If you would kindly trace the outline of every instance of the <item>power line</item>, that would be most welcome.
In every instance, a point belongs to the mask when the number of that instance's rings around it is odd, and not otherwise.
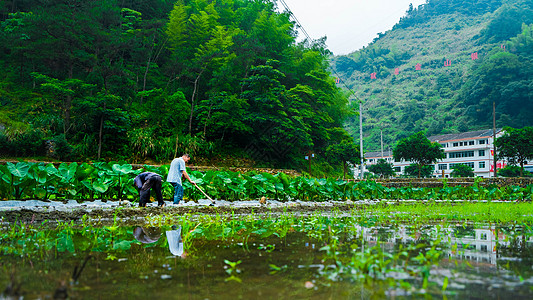
[[[361,157],[360,168],[360,173],[361,179],[363,178],[364,168],[363,160],[364,160],[363,147],[363,143],[362,120],[362,102],[363,101],[359,100],[359,108],[360,130],[360,153]],[[308,40],[314,43],[315,40],[311,38],[304,28],[302,24],[301,24],[285,2],[284,0],[279,0],[284,7],[297,24],[301,30]],[[332,69],[340,83],[355,97],[355,101],[358,98],[354,91],[346,85],[346,83],[342,80],[340,76],[335,69]],[[320,52],[324,57],[328,56],[323,50],[322,48],[318,48]]]
[[[279,0],[279,1],[292,18],[306,38],[311,42],[312,42],[316,41],[312,38],[310,36],[294,14],[284,0]],[[341,79],[341,77],[334,68],[333,70],[332,68],[332,72],[336,75],[340,82],[344,87],[347,90],[357,99],[358,98],[354,91],[346,85],[345,81]],[[324,49],[320,48],[319,47],[319,51],[323,56],[327,57],[328,55],[324,51]]]

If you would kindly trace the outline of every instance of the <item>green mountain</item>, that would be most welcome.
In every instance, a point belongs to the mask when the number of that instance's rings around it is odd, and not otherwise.
[[[417,8],[410,7],[405,16],[389,31],[382,33],[368,46],[348,55],[334,57],[332,61],[333,72],[341,79],[340,85],[350,90],[351,104],[352,109],[359,110],[358,101],[363,101],[363,127],[366,152],[380,149],[380,134],[382,130],[385,149],[392,147],[398,140],[418,131],[425,131],[427,135],[453,133],[492,127],[493,102],[496,107],[496,127],[510,126],[517,128],[533,125],[533,2],[522,0],[429,0]],[[345,126],[354,137],[359,138],[359,119],[355,116]]]

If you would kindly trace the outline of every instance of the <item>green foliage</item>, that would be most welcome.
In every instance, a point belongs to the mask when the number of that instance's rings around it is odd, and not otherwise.
[[[428,178],[432,177],[432,174],[435,168],[431,165],[425,165],[420,168],[420,166],[416,164],[411,164],[407,166],[406,165],[405,170],[404,170],[408,177]]]
[[[473,169],[469,166],[462,164],[457,164],[453,167],[453,171],[451,172],[451,176],[454,177],[474,177],[475,174],[474,173]]]
[[[365,141],[367,149],[379,149],[381,143],[380,132],[382,128],[384,144],[391,146],[399,140],[419,131],[425,131],[428,136],[492,128],[492,103],[496,103],[496,122],[498,127],[509,126],[517,128],[531,126],[532,104],[530,100],[533,54],[531,50],[533,10],[531,1],[522,0],[500,1],[431,0],[417,8],[413,6],[393,29],[382,34],[366,47],[348,55],[332,58],[332,66],[348,86],[357,86],[358,97],[366,100],[365,124],[367,128]],[[347,129],[353,134],[357,131],[358,119],[348,119]],[[372,81],[369,75],[374,71],[378,78]],[[451,66],[443,66],[446,60],[451,61]],[[472,53],[478,54],[478,59],[472,60]],[[421,65],[421,70],[414,69],[417,64]],[[400,73],[394,76],[396,67]]]
[[[490,52],[488,57],[480,64],[474,67],[471,79],[466,82],[461,91],[461,96],[464,100],[464,104],[470,107],[469,114],[474,118],[486,126],[492,122],[492,112],[493,102],[496,106],[497,122],[505,124],[507,126],[520,126],[529,125],[529,115],[533,108],[533,104],[529,101],[524,101],[530,92],[530,82],[528,79],[531,75],[530,69],[533,62],[533,57],[522,56],[518,51],[514,53],[504,52],[497,48]]]
[[[62,134],[72,148],[71,159],[93,158],[110,160],[118,158],[168,160],[180,150],[183,138],[209,149],[196,154],[212,153],[215,145],[225,151],[238,148],[261,163],[302,168],[301,153],[312,149],[317,153],[325,153],[326,146],[340,142],[342,136],[332,132],[343,131],[343,121],[348,114],[346,95],[336,86],[329,73],[324,40],[296,44],[296,29],[288,14],[278,12],[274,3],[267,1],[219,1],[183,0],[173,3],[166,1],[76,1],[67,3],[30,1],[0,7],[1,16],[0,51],[5,54],[0,59],[4,75],[0,82],[0,122],[5,125],[7,133],[15,131],[16,124],[24,124],[20,134],[38,132],[43,135],[35,143],[42,143]],[[30,147],[23,153],[11,133],[0,138],[1,148],[13,148],[14,155],[26,156],[35,152]]]
[[[268,173],[243,173],[224,171],[212,171],[202,172],[189,170],[189,176],[212,198],[232,201],[258,199],[262,197],[284,201],[297,199],[303,201],[332,201],[377,199],[464,200],[530,200],[533,195],[533,185],[522,187],[515,185],[496,187],[484,187],[476,184],[470,187],[456,186],[452,187],[445,185],[441,188],[416,188],[410,187],[388,188],[372,180],[356,182],[324,178],[290,177],[283,173],[273,175]],[[113,162],[108,163],[102,162],[92,164],[62,163],[56,167],[51,164],[19,162],[0,166],[0,199],[51,199],[56,200],[75,199],[80,201],[98,199],[112,200],[129,199],[133,201],[138,198],[138,192],[132,185],[133,177],[144,171],[156,172],[166,179],[169,166],[165,165],[158,167],[148,166],[134,171],[129,164]],[[203,199],[204,195],[188,182],[184,182],[185,198],[194,201]],[[169,182],[163,182],[163,197],[170,200],[174,192]],[[432,166],[425,166],[422,170],[431,174]],[[413,165],[411,173],[416,174],[417,167]]]
[[[413,162],[418,168],[418,176],[422,177],[421,171],[422,167],[428,165],[436,163],[438,160],[446,158],[445,157],[444,151],[439,143],[430,141],[425,136],[423,132],[419,132],[399,141],[393,151],[393,156],[396,161],[404,160]]]
[[[66,160],[68,161],[72,152],[72,148],[68,143],[63,134],[62,134],[53,138],[52,142],[53,148],[53,156],[54,156],[60,160]]]
[[[346,170],[346,163],[349,162],[356,165],[361,163],[361,157],[359,147],[351,140],[344,140],[340,143],[331,145],[326,149],[326,154],[328,161],[334,164],[339,164],[340,162],[343,166],[343,175],[345,178]]]
[[[527,160],[533,160],[533,127],[525,127],[521,129],[514,129],[506,126],[504,135],[496,139],[495,144],[497,148],[497,159],[507,159],[512,164],[517,164],[521,167],[520,176],[523,176],[524,165]]]
[[[497,174],[498,176],[507,177],[533,177],[533,173],[529,172],[523,172],[523,170],[521,167],[512,165],[508,165],[503,168],[497,170]]]
[[[395,174],[392,163],[388,163],[385,159],[379,159],[376,164],[371,165],[368,169],[371,172],[382,177],[389,177],[394,175]]]
[[[11,133],[5,132],[0,132],[0,153],[0,157],[5,156],[21,157],[28,156],[41,156],[45,154],[45,145],[44,134],[41,130],[29,129],[31,130],[17,131]]]
[[[503,1],[498,0],[492,1],[472,2],[461,0],[429,0],[422,6],[414,8],[411,4],[405,15],[395,27],[396,28],[406,28],[430,22],[437,16],[451,14],[472,16],[481,15],[493,12],[501,6]]]
[[[533,4],[529,1],[520,0],[522,1],[516,1],[505,4],[495,11],[494,18],[488,23],[486,28],[481,31],[481,42],[498,42],[506,40],[520,33],[523,24],[529,24],[533,23]]]

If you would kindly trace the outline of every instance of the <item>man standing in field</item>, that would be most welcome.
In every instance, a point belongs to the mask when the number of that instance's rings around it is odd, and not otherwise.
[[[174,189],[174,200],[173,204],[178,204],[183,198],[183,194],[182,177],[184,177],[195,186],[197,184],[191,180],[187,172],[186,173],[186,168],[185,163],[190,160],[190,154],[183,154],[182,156],[174,159],[171,163],[169,171],[167,178],[167,182],[169,182],[173,185]]]

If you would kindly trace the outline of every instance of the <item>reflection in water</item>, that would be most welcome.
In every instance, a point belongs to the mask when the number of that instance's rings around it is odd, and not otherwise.
[[[133,236],[139,241],[146,244],[153,243],[157,242],[161,236],[161,229],[157,227],[141,227],[139,226],[133,229]]]
[[[46,231],[47,243],[57,248],[45,248],[34,238],[23,244],[26,248],[39,244],[39,251],[21,256],[20,253],[2,255],[0,263],[0,294],[0,299],[14,298],[37,299],[65,298],[74,299],[143,299],[148,295],[155,299],[172,299],[181,294],[193,299],[278,299],[282,298],[303,299],[341,298],[346,299],[391,297],[401,292],[407,297],[421,295],[410,292],[422,286],[421,279],[406,272],[397,272],[384,264],[389,254],[394,256],[401,249],[407,249],[406,245],[430,244],[432,240],[442,240],[438,250],[441,265],[433,265],[428,269],[430,287],[424,291],[441,299],[442,283],[447,280],[446,296],[455,295],[454,299],[465,299],[475,295],[477,299],[502,298],[531,299],[533,282],[533,234],[530,228],[517,226],[423,225],[413,226],[395,225],[367,227],[356,225],[343,232],[325,231],[336,235],[315,238],[310,236],[311,229],[289,233],[282,239],[275,235],[264,237],[255,234],[243,242],[218,237],[213,240],[188,234],[187,226],[179,226],[155,228],[143,227],[120,227],[112,232],[95,228],[90,230],[71,228],[66,236],[64,231]],[[357,265],[367,264],[368,268],[383,267],[383,275],[406,280],[414,288],[403,291],[375,285],[368,289],[351,273]],[[412,260],[418,253],[425,254],[428,246],[413,251],[413,256],[398,261],[398,266],[415,271],[424,266]],[[227,281],[228,264],[239,261],[242,284]],[[190,254],[186,260],[176,259],[185,257],[184,238],[188,243],[187,250]],[[161,236],[164,231],[167,237],[168,249]],[[17,271],[17,277],[7,270],[11,267]],[[325,259],[334,254],[335,261]],[[76,252],[65,251],[70,248]],[[376,256],[378,252],[386,255]],[[337,248],[331,248],[337,242]]]
[[[183,241],[181,235],[181,226],[177,227],[176,225],[173,225],[171,230],[166,231],[167,238],[170,252],[175,256],[178,256],[185,259],[186,253],[184,250]],[[156,227],[146,227],[136,226],[133,231],[133,235],[135,239],[142,243],[149,244],[157,242],[160,238],[162,233],[160,228]]]
[[[185,258],[186,254],[186,252],[184,252],[183,243],[181,235],[181,226],[177,227],[173,224],[172,229],[173,230],[166,231],[166,234],[170,251],[173,255]]]
[[[433,240],[440,238],[447,242],[450,247],[444,250],[445,255],[450,258],[467,260],[471,262],[487,263],[493,265],[497,265],[498,260],[516,260],[516,252],[526,252],[533,247],[533,236],[520,235],[519,233],[522,228],[516,227],[514,234],[510,234],[513,230],[495,225],[474,227],[461,225],[457,226],[451,225],[446,227],[434,226],[425,226],[421,228],[405,225],[401,225],[396,228],[378,227],[368,227],[356,226],[357,230],[361,232],[365,240],[371,246],[375,246],[379,240],[381,246],[393,252],[399,242],[406,244],[418,242],[425,240]],[[510,255],[511,251],[515,255]]]

